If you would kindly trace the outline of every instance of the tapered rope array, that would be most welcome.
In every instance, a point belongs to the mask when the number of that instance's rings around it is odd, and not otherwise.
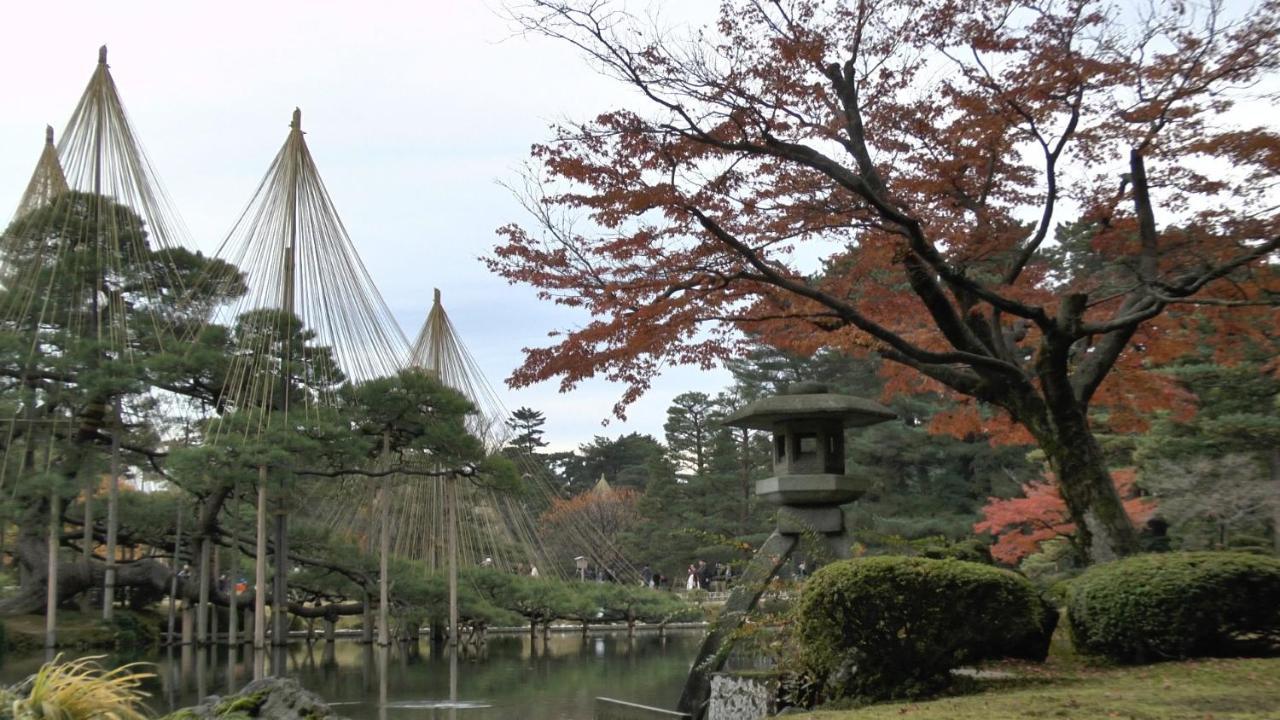
[[[109,69],[104,46],[92,76],[54,150],[52,129],[46,130],[44,147],[14,218],[0,236],[0,324],[10,339],[0,353],[6,401],[2,410],[4,459],[0,466],[0,489],[48,500],[44,507],[51,514],[50,533],[61,527],[62,481],[74,478],[85,491],[85,538],[93,544],[91,500],[105,472],[109,481],[104,616],[111,615],[116,565],[116,508],[120,475],[125,472],[121,448],[129,443],[129,428],[140,424],[155,411],[156,401],[131,390],[136,352],[169,346],[185,318],[165,300],[184,294],[182,273],[174,254],[181,254],[185,232],[135,135]],[[50,539],[49,573],[57,573],[57,544]],[[44,494],[35,491],[31,483],[49,488]],[[57,603],[57,592],[51,589],[48,602]]]
[[[201,278],[201,286],[213,287],[212,295],[228,295],[235,284],[244,283],[245,290],[235,301],[217,309],[212,319],[231,328],[232,353],[219,404],[225,411],[254,411],[254,422],[239,426],[244,439],[258,439],[271,428],[299,427],[314,420],[322,408],[338,405],[337,393],[345,382],[361,382],[394,374],[404,365],[408,344],[364,266],[325,186],[305,140],[300,111],[295,110],[286,140],[270,164],[251,199],[214,255],[238,272]],[[281,481],[272,500],[267,497],[268,467],[259,468],[259,532],[256,575],[262,588],[268,542],[264,530],[269,501],[274,507],[275,580],[272,592],[275,643],[283,643],[287,635],[288,516],[296,510],[286,499],[292,494],[310,492],[297,484],[287,490]],[[255,614],[255,646],[265,644],[265,612],[259,591]],[[223,441],[221,424],[216,424],[205,441],[216,445]],[[363,481],[348,483],[365,487],[373,484]]]
[[[291,309],[310,336],[300,350],[313,391],[303,396],[304,407],[292,408],[305,412],[309,407],[333,405],[332,394],[344,380],[363,381],[395,374],[406,365],[408,343],[365,268],[324,185],[301,130],[301,113],[296,110],[287,139],[269,166],[253,196],[215,255],[241,270],[249,290],[235,303],[219,310],[217,319],[232,324],[251,311]],[[289,339],[284,319],[277,318],[267,327],[245,327],[243,353],[235,358],[227,401],[246,407],[264,407],[272,390],[270,382],[244,382],[262,371],[275,371],[272,347]]]
[[[50,204],[60,195],[70,189],[57,154],[57,149],[54,143],[54,129],[50,126],[46,128],[45,143],[33,174],[20,201],[14,218],[22,217],[33,211]]]
[[[495,450],[506,446],[511,438],[510,415],[474,358],[462,342],[452,322],[445,311],[438,290],[434,294],[433,305],[413,345],[411,360],[415,366],[438,374],[441,379],[465,394],[479,409],[473,429]],[[609,569],[616,577],[627,582],[640,580],[640,572],[617,548],[614,538],[606,537],[588,523],[571,522],[563,529],[572,544],[578,547],[600,567]],[[562,575],[563,564],[548,556],[539,536],[536,519],[529,516],[524,506],[497,502],[508,509],[506,527],[521,548],[527,548],[528,563],[540,562],[544,571]],[[519,454],[513,458],[522,476],[525,490],[539,507],[549,507],[559,495],[546,469],[532,458]]]
[[[231,426],[247,440],[271,430],[304,425],[337,401],[338,388],[418,367],[465,395],[480,409],[468,425],[495,453],[507,443],[507,415],[436,298],[418,342],[411,348],[369,276],[316,168],[296,110],[286,139],[212,261],[184,249],[186,234],[133,131],[102,50],[96,69],[56,147],[50,131],[13,221],[0,238],[0,323],[18,342],[0,347],[0,382],[9,385],[0,403],[0,439],[4,442],[0,492],[30,481],[47,483],[40,496],[55,514],[50,522],[50,568],[55,571],[65,494],[43,477],[73,478],[86,487],[86,510],[105,473],[110,482],[107,565],[114,569],[116,487],[120,476],[133,470],[131,427],[154,429],[164,442],[222,443]],[[328,508],[311,502],[302,515],[346,528],[364,541],[386,524],[393,553],[441,567],[447,544],[445,480],[392,476],[386,483],[391,509],[383,519],[374,506],[374,484],[362,477],[303,483],[286,494],[263,465],[259,470],[259,510],[275,509],[276,619],[285,620],[287,549],[286,497],[331,499]],[[547,556],[526,503],[478,482],[456,481],[458,562],[473,565],[485,562],[513,571],[537,565],[543,574],[558,574],[561,565]],[[179,346],[226,327],[226,375],[211,402],[152,386],[141,392],[133,356]],[[621,578],[639,576],[592,528],[573,528],[574,541]],[[539,466],[517,458],[530,495],[544,506],[557,494]],[[191,427],[212,410],[224,414],[248,411],[253,423],[209,423],[207,435],[192,437]],[[87,354],[93,382],[66,379],[66,373]],[[258,560],[266,563],[266,527],[259,523]],[[109,612],[113,572],[109,569],[106,595]],[[261,608],[254,634],[266,630]],[[86,516],[86,538],[92,538],[92,517]],[[51,582],[50,603],[57,603],[56,582]]]
[[[522,478],[525,496],[521,499],[476,483],[459,484],[459,554],[464,565],[490,564],[502,570],[527,572],[537,566],[541,574],[565,578],[570,575],[562,558],[550,557],[529,507],[549,507],[558,494],[545,468],[529,457],[513,457]],[[479,411],[467,421],[472,432],[484,439],[491,452],[497,452],[509,443],[511,431],[506,421],[510,416],[446,313],[438,289],[427,317],[412,347],[411,365],[433,375],[471,400]],[[443,570],[447,545],[444,482],[406,478],[393,482],[394,499],[388,519],[394,555],[419,560],[432,570]],[[639,581],[639,570],[617,549],[614,538],[605,537],[589,523],[573,522],[562,528],[571,544],[623,582]],[[345,529],[361,537],[375,537],[380,530],[377,514],[367,511],[375,497],[371,489],[358,504],[330,504],[324,522],[336,529]]]

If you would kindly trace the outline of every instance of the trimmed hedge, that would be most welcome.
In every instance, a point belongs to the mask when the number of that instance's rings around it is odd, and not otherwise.
[[[1280,644],[1280,559],[1236,552],[1188,552],[1136,556],[1092,568],[1071,583],[1068,595],[1068,613],[1075,647],[1082,652],[1106,656],[1120,662],[1144,662],[1152,660],[1235,654],[1250,650],[1251,646]]]
[[[837,562],[821,569],[806,583],[795,614],[801,660],[826,699],[853,696],[869,699],[917,697],[938,691],[950,683],[952,668],[989,658],[1011,656],[1043,660],[1057,619],[1056,610],[1046,605],[1030,582],[1018,574],[985,565],[955,560],[884,556]]]

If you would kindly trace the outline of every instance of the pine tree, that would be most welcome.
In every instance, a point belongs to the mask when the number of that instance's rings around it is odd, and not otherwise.
[[[546,421],[545,415],[540,411],[523,406],[516,409],[506,421],[507,426],[515,435],[509,440],[508,445],[513,448],[528,456],[532,456],[540,448],[545,447],[549,444],[542,437],[544,433],[542,428]]]

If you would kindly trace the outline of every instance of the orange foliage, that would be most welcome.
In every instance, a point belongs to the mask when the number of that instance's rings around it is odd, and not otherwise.
[[[527,354],[509,381],[517,387],[558,377],[564,390],[599,374],[627,388],[613,411],[620,416],[669,362],[709,367],[738,353],[741,328],[801,355],[832,346],[857,355],[876,352],[899,364],[885,392],[946,391],[994,403],[1015,374],[1035,388],[1069,373],[1077,386],[1098,386],[1119,430],[1137,429],[1152,408],[1190,411],[1185,399],[1148,370],[1207,346],[1226,362],[1250,342],[1273,343],[1280,319],[1273,309],[1235,305],[1275,297],[1280,277],[1266,262],[1280,235],[1271,182],[1280,154],[1280,132],[1222,121],[1238,90],[1260,81],[1280,65],[1280,4],[1265,3],[1246,17],[1182,12],[1174,3],[1144,19],[1113,13],[1103,0],[1076,3],[920,0],[906,13],[890,4],[801,0],[783,5],[726,0],[717,23],[700,30],[698,54],[671,47],[607,3],[531,1],[522,16],[528,30],[573,42],[650,100],[556,126],[552,140],[535,146],[526,200],[536,228],[508,224],[487,264],[507,280],[532,285],[544,299],[586,311],[590,318]],[[1042,256],[1061,222],[1080,221],[1084,240],[1072,253],[1081,266],[1066,274]],[[1134,167],[1143,161],[1143,189],[1155,215],[1154,235],[1144,239]],[[1067,346],[1072,361],[1051,375],[1037,359]],[[1087,295],[1078,320],[1058,322],[1064,297]],[[816,243],[824,265],[816,275],[811,266]],[[1115,353],[1103,346],[1110,336],[1124,340]],[[1060,201],[1080,210],[1064,218]],[[1222,166],[1212,177],[1196,168]]]
[[[1068,536],[1075,532],[1076,526],[1070,521],[1066,505],[1063,501],[1052,473],[1048,473],[1044,480],[1023,485],[1023,497],[1006,499],[992,498],[982,510],[984,519],[974,525],[974,532],[991,534],[997,538],[991,549],[993,558],[1012,566],[1025,557],[1038,551],[1041,543],[1054,538]],[[1130,520],[1139,526],[1151,518],[1157,508],[1154,500],[1136,495],[1135,472],[1131,467],[1112,471],[1112,477]]]
[[[638,519],[637,505],[640,495],[635,489],[627,487],[611,488],[607,493],[589,489],[570,498],[554,498],[551,507],[541,515],[541,522],[548,531],[555,532],[580,533],[583,528],[590,528],[601,537],[608,539],[625,530]]]
[[[886,393],[939,392],[1000,408],[1002,414],[971,406],[935,420],[934,430],[1019,442],[1037,434],[1047,453],[1074,454],[1098,422],[1117,432],[1140,431],[1154,410],[1193,413],[1191,398],[1153,370],[1178,358],[1211,354],[1221,364],[1273,350],[1280,328],[1279,206],[1274,181],[1280,150],[1273,117],[1230,111],[1280,72],[1280,0],[1267,0],[1243,13],[1218,2],[1188,12],[1184,3],[1152,3],[1145,13],[1116,13],[1108,0],[920,0],[910,3],[799,0],[783,3],[723,0],[718,21],[685,39],[650,28],[608,0],[529,0],[515,16],[528,31],[571,42],[632,89],[629,106],[553,127],[551,139],[534,147],[523,199],[534,223],[505,225],[487,264],[495,272],[583,315],[544,347],[530,348],[508,382],[518,387],[557,378],[563,391],[599,375],[626,388],[613,411],[620,416],[671,363],[710,367],[740,352],[744,330],[801,355],[823,347],[887,359]],[[1135,538],[1109,493],[1069,493],[1107,505],[1108,531],[1132,551]],[[1068,486],[1092,484],[1106,468],[1094,464],[1059,480]],[[1077,521],[1092,508],[1070,507]]]

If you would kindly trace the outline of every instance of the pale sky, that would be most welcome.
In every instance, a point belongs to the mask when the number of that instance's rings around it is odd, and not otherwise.
[[[520,347],[545,345],[547,332],[585,322],[585,315],[539,301],[528,287],[512,287],[489,273],[478,258],[494,246],[497,226],[527,218],[500,181],[514,181],[531,145],[549,137],[548,125],[557,119],[589,117],[628,100],[624,88],[595,74],[573,49],[539,39],[516,38],[495,10],[498,0],[247,2],[192,3],[148,1],[6,3],[4,42],[0,42],[0,214],[11,214],[37,160],[46,124],[60,133],[96,64],[98,46],[108,44],[111,69],[138,135],[197,247],[211,253],[228,231],[286,136],[291,111],[300,106],[310,149],[350,234],[387,303],[410,339],[416,334],[438,286],[454,324],[509,410],[524,405],[547,414],[546,437],[555,449],[569,449],[595,435],[639,431],[659,437],[671,397],[691,389],[714,393],[728,384],[728,373],[671,368],[629,412],[629,420],[601,426],[622,389],[602,381],[587,383],[571,394],[559,395],[556,381],[514,392],[502,382],[521,361]],[[705,1],[695,12],[713,13],[717,4]]]

